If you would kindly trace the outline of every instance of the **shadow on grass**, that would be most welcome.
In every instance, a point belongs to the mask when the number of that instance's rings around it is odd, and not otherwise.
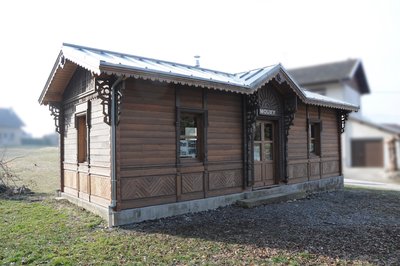
[[[0,199],[14,201],[34,202],[42,201],[47,198],[50,198],[54,195],[47,193],[42,193],[30,192],[32,193],[18,194],[14,194],[0,193]]]
[[[195,238],[244,245],[252,245],[256,249],[270,248],[283,249],[293,252],[306,252],[310,254],[326,256],[348,260],[358,260],[367,261],[374,264],[400,264],[400,192],[357,189],[346,189],[341,191],[311,196],[307,199],[286,203],[268,205],[250,209],[243,209],[235,206],[222,208],[217,210],[168,218],[122,227],[123,229],[149,233],[160,233],[189,238]]]

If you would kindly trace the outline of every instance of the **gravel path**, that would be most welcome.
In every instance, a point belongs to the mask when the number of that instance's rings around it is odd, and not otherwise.
[[[258,251],[278,249],[284,249],[290,252],[303,252],[329,258],[329,259],[320,263],[333,263],[335,258],[352,261],[361,261],[379,265],[400,265],[400,192],[347,189],[346,190],[312,195],[305,199],[283,203],[267,205],[251,209],[244,209],[232,206],[218,209],[218,210],[180,216],[136,224],[123,228],[131,230],[136,230],[153,233],[163,233],[185,237],[192,237],[237,244],[254,246],[255,257]]]

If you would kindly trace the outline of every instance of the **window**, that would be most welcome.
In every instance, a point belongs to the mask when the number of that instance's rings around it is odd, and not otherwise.
[[[384,167],[384,143],[383,139],[351,139],[351,149],[352,167]]]
[[[257,122],[254,134],[254,161],[271,161],[274,159],[273,152],[273,130],[273,125],[272,123],[264,122]]]
[[[87,161],[87,128],[86,124],[87,124],[86,114],[81,114],[83,115],[78,115],[76,116],[77,128],[77,142],[78,146],[77,148],[78,152],[77,157],[78,159],[78,163],[82,163]]]
[[[321,147],[320,142],[321,144],[320,138],[321,126],[320,122],[311,122],[310,125],[309,151],[311,155],[312,154],[318,156],[320,156],[321,152]]]
[[[199,114],[181,113],[180,120],[180,158],[184,158],[201,159],[201,144],[202,142],[200,136],[202,127],[201,126],[201,115]]]

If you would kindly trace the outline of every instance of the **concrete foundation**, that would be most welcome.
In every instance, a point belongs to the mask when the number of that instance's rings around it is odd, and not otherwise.
[[[67,199],[71,202],[92,212],[107,220],[110,226],[116,226],[163,218],[188,213],[192,213],[215,209],[221,207],[233,204],[240,200],[263,197],[270,195],[294,194],[299,193],[311,193],[323,191],[343,189],[343,175],[296,184],[283,185],[265,189],[253,191],[248,191],[240,193],[222,196],[208,198],[174,203],[124,210],[117,212],[110,210],[106,208],[69,195],[62,192],[62,197]]]

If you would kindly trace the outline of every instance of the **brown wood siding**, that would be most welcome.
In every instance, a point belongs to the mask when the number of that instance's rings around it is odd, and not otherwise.
[[[120,168],[144,165],[150,165],[175,164],[176,153],[175,134],[175,93],[173,89],[162,83],[145,82],[131,79],[126,81],[122,106],[122,113],[119,126],[120,148]]]
[[[203,108],[203,98],[202,89],[198,88],[186,87],[181,87],[180,91],[179,92],[180,103],[180,107],[184,108],[201,109]]]
[[[129,79],[125,83],[125,87],[122,105],[122,111],[119,125],[117,129],[118,164],[120,183],[118,190],[118,209],[132,208],[172,202],[176,200],[176,141],[175,118],[175,90],[164,83]]]
[[[322,123],[321,142],[321,173],[322,177],[336,176],[340,175],[340,151],[339,142],[340,134],[338,128],[338,120],[336,110],[333,109],[321,108],[321,115],[320,113]]]
[[[293,124],[290,128],[288,139],[288,160],[290,161],[300,159],[307,159],[307,132],[306,125],[307,121],[306,106],[302,104],[299,104],[298,109],[293,120]]]
[[[208,162],[229,161],[241,161],[243,157],[243,143],[242,116],[241,99],[240,95],[234,94],[230,94],[214,91],[210,91],[208,95],[208,119],[209,123],[208,132]]]
[[[307,120],[307,107],[303,104],[299,103],[298,108],[293,121],[293,124],[290,128],[288,138],[288,159],[287,174],[289,178],[289,183],[294,183],[303,182],[308,180],[308,162],[307,147],[308,143],[307,138],[307,132],[306,128]]]
[[[110,166],[111,153],[110,146],[110,127],[104,122],[103,107],[100,99],[95,98],[91,93],[94,93],[94,79],[88,71],[78,68],[64,93],[64,151],[63,171],[64,175],[64,192],[94,203],[104,206],[109,205],[111,197],[110,182],[111,167]],[[76,113],[86,112],[86,116],[90,121],[89,136],[87,140],[89,141],[89,147],[87,151],[90,162],[85,162],[79,165],[77,156],[78,152],[78,132],[76,122]],[[81,108],[76,107],[84,102],[85,110],[76,110]],[[87,107],[90,105],[86,103],[90,100],[91,109]],[[82,127],[87,125],[80,125]]]
[[[351,142],[352,166],[355,167],[384,167],[383,148],[383,139],[353,139]]]
[[[243,179],[243,168],[241,96],[232,94],[206,90],[185,86],[178,86],[172,87],[163,83],[130,79],[126,81],[122,106],[122,114],[118,131],[119,167],[120,185],[118,195],[120,201],[118,209],[124,209],[196,199],[242,191]],[[200,161],[190,160],[181,160],[180,164],[176,165],[176,118],[177,104],[187,112],[191,110],[204,110],[203,119],[208,120],[207,141],[208,157]]]
[[[209,195],[221,195],[241,191],[244,182],[243,169],[243,138],[242,111],[241,95],[236,94],[232,94],[216,91],[208,91],[208,159],[209,165],[208,185],[207,189]]]
[[[340,170],[339,137],[336,110],[332,109],[312,106],[307,106],[303,104],[299,104],[298,109],[293,124],[290,128],[288,139],[288,174],[290,183],[296,183],[328,177],[340,175]],[[308,147],[307,120],[320,121],[321,125],[320,139],[321,145],[321,152],[320,156],[308,154]]]

